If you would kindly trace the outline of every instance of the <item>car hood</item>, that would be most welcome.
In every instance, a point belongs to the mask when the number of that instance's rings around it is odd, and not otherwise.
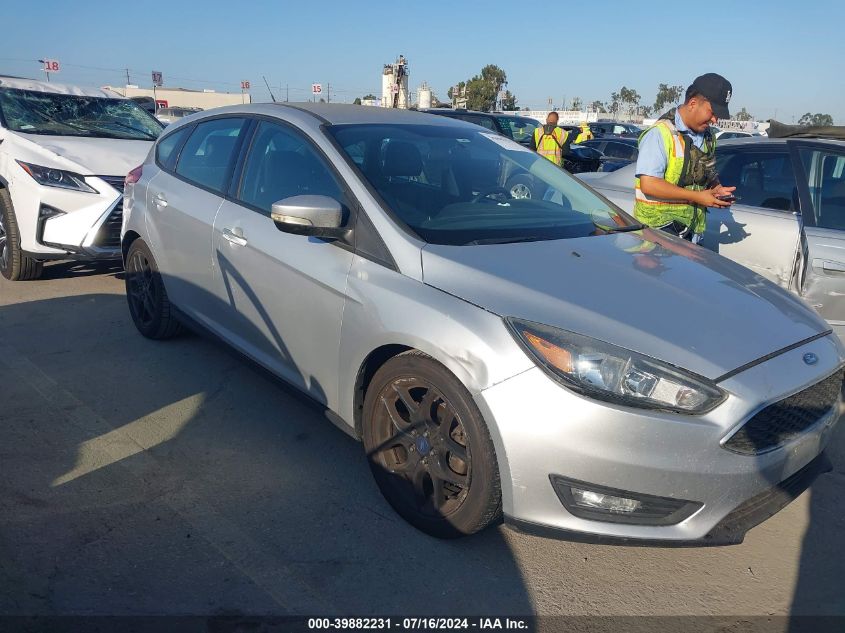
[[[59,167],[77,172],[83,175],[101,175],[124,176],[132,169],[143,163],[154,141],[40,135],[21,133],[17,132],[15,136],[36,146],[39,153],[45,154],[51,158],[58,157],[57,165],[45,165],[49,167]]]
[[[745,364],[829,329],[827,324],[799,299],[754,273],[708,250],[648,230],[564,240],[494,245],[464,246],[427,245],[422,252],[423,282],[502,316],[512,316],[554,326],[627,348],[714,379]]]

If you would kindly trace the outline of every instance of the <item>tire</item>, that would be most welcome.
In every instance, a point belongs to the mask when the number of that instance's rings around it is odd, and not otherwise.
[[[128,252],[126,260],[125,284],[128,305],[133,322],[140,333],[147,338],[161,340],[172,338],[181,331],[181,325],[176,318],[162,279],[150,249],[141,239],[137,239],[132,244]]]
[[[363,422],[363,442],[374,478],[383,495],[398,514],[419,530],[439,538],[454,538],[477,533],[501,517],[501,486],[494,448],[481,414],[468,391],[444,366],[419,351],[408,351],[390,359],[375,373],[365,396]]]
[[[534,199],[541,198],[541,193],[535,179],[526,174],[519,174],[510,178],[506,183],[505,187],[513,198],[518,199]]]
[[[7,188],[0,188],[0,275],[11,281],[22,281],[38,279],[43,271],[43,263],[24,255],[21,249],[19,230],[12,206],[11,197]]]

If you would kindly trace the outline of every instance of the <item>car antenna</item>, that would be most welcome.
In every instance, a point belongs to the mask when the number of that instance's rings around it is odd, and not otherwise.
[[[268,82],[267,83],[266,77],[262,75],[262,77],[264,80],[269,92],[273,103],[277,102],[276,101]]]

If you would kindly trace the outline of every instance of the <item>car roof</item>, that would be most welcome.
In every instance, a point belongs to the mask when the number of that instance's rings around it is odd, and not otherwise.
[[[220,107],[203,111],[201,115],[210,116],[226,114],[254,114],[285,118],[301,118],[303,114],[310,117],[315,124],[341,125],[356,124],[430,125],[448,127],[458,127],[477,129],[477,125],[456,119],[410,110],[358,105],[299,102],[278,102],[274,103],[258,103]],[[191,121],[199,120],[192,116]]]
[[[429,108],[418,110],[420,112],[438,114],[476,114],[494,117],[494,114],[498,115],[500,113],[494,113],[457,108]]]
[[[113,91],[104,89],[83,87],[67,84],[48,82],[44,82],[32,79],[21,78],[9,76],[0,76],[0,88],[8,88],[48,93],[117,99],[123,99],[123,96]]]
[[[742,147],[751,146],[756,144],[775,145],[782,145],[787,143],[806,142],[829,144],[838,148],[845,147],[845,140],[811,137],[781,137],[773,138],[761,135],[756,135],[748,137],[734,138],[719,142],[718,147],[724,148],[729,147]]]

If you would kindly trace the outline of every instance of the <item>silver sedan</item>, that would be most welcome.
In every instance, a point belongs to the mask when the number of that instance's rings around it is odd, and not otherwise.
[[[122,238],[128,305],[136,327],[147,337],[166,340],[188,324],[207,329],[251,359],[316,399],[335,423],[363,442],[375,480],[389,503],[414,526],[434,536],[451,537],[477,532],[501,518],[521,529],[597,539],[634,539],[657,543],[731,543],[786,504],[826,466],[823,450],[839,413],[845,349],[823,321],[799,299],[732,261],[644,227],[554,165],[510,140],[470,124],[415,112],[325,104],[261,104],[217,109],[173,124],[127,181]],[[520,173],[541,184],[543,196],[514,200],[504,184]]]

